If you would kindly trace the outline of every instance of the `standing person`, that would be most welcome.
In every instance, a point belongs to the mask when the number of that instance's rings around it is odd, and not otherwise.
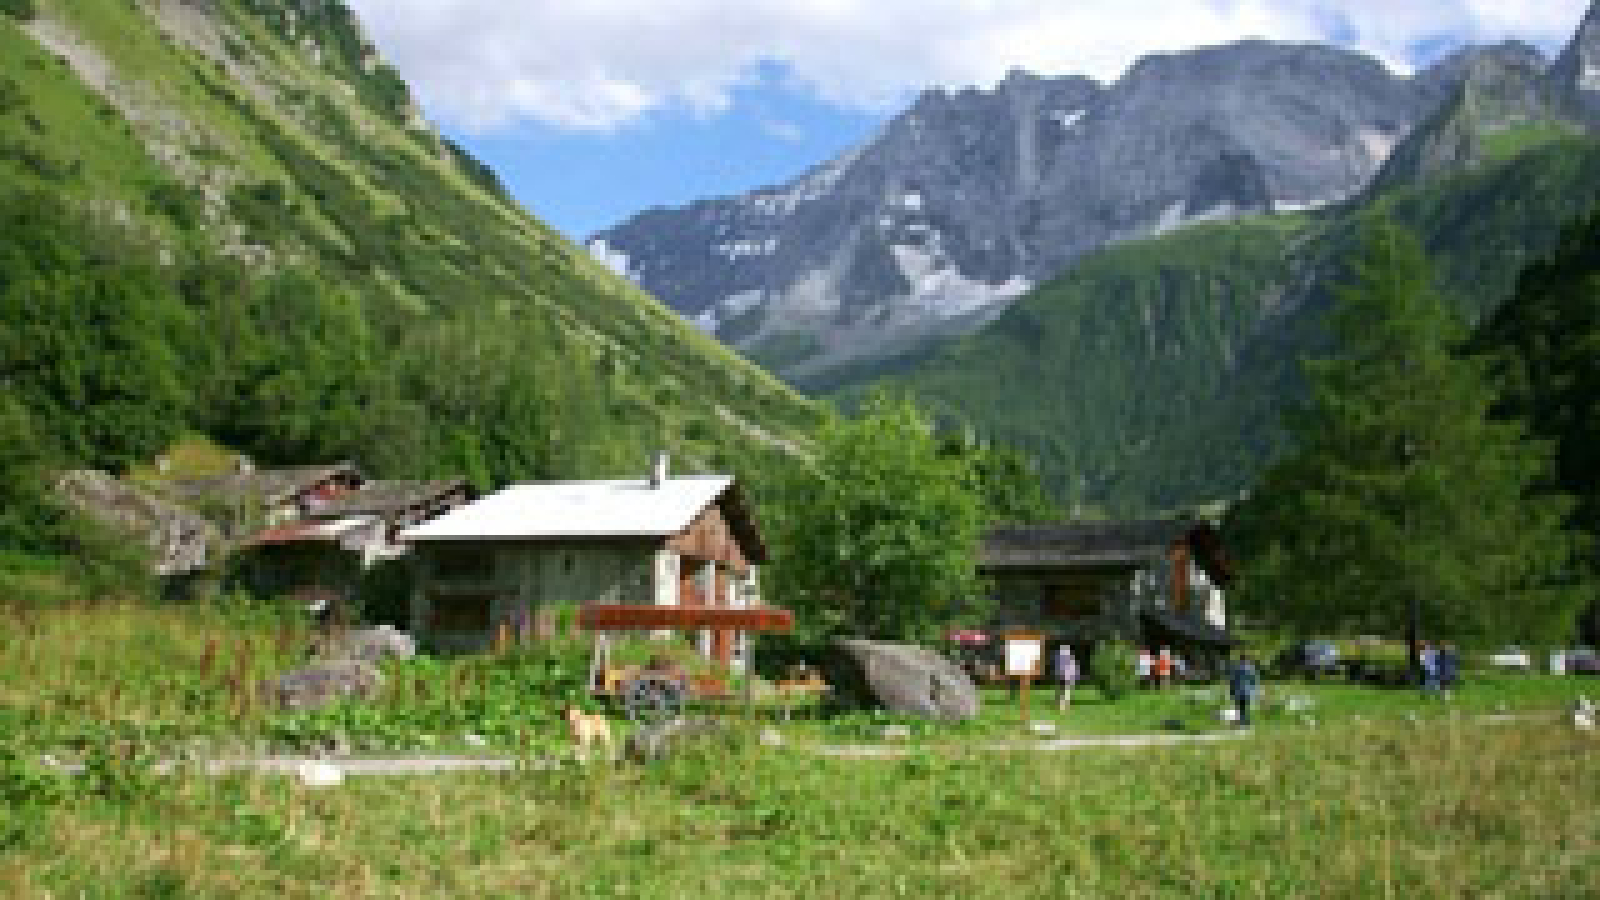
[[[1066,711],[1070,705],[1071,699],[1071,692],[1080,676],[1079,667],[1069,643],[1064,642],[1059,645],[1056,658],[1057,675],[1060,680],[1060,692],[1058,704],[1058,711]]]
[[[1233,665],[1229,674],[1229,689],[1238,714],[1238,726],[1243,727],[1250,727],[1250,708],[1260,687],[1260,675],[1253,659],[1249,656],[1244,656]]]
[[[1171,685],[1174,666],[1172,654],[1168,647],[1162,646],[1159,651],[1154,662],[1155,674],[1155,683],[1158,688],[1165,688]]]
[[[1460,659],[1455,644],[1446,641],[1439,648],[1436,658],[1436,666],[1439,685],[1442,689],[1447,691],[1455,687],[1459,678]]]
[[[1136,669],[1139,685],[1143,687],[1149,686],[1152,678],[1154,661],[1147,647],[1141,647],[1136,662]]]
[[[1440,687],[1439,658],[1439,651],[1431,642],[1423,641],[1419,653],[1419,662],[1422,668],[1423,680],[1422,688],[1425,692],[1432,693],[1439,691]]]

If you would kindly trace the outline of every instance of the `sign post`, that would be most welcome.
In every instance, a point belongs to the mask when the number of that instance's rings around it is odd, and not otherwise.
[[[1005,657],[1007,676],[1020,679],[1019,700],[1022,718],[1026,722],[1028,715],[1028,695],[1031,681],[1039,675],[1043,653],[1044,635],[1030,632],[1017,632],[1005,634]]]

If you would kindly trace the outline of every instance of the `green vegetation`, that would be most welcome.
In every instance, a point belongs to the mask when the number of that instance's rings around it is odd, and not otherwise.
[[[1552,443],[1556,451],[1556,485],[1578,500],[1571,521],[1590,535],[1600,535],[1600,395],[1600,356],[1594,351],[1600,335],[1600,219],[1599,210],[1572,224],[1550,258],[1537,262],[1524,271],[1513,297],[1486,320],[1472,338],[1472,350],[1493,355],[1505,394],[1504,413],[1527,418],[1534,433]]]
[[[750,482],[802,455],[822,412],[682,321],[509,202],[492,172],[414,126],[406,87],[377,58],[344,5],[223,0],[200,11],[226,40],[189,42],[157,27],[155,7],[116,0],[46,0],[39,10],[75,36],[73,53],[60,61],[7,18],[0,18],[0,311],[10,327],[0,337],[6,441],[26,445],[37,476],[69,466],[121,469],[152,458],[180,434],[205,434],[268,465],[354,458],[376,477],[467,477],[482,488],[517,478],[637,476],[656,451],[669,450],[685,469],[733,469]],[[8,511],[0,565],[27,568],[62,539],[23,535],[59,518],[34,491],[24,510]],[[103,68],[122,86],[114,105],[74,75],[82,67]]]
[[[1276,463],[1233,517],[1234,548],[1250,562],[1241,574],[1240,606],[1258,617],[1303,628],[1367,629],[1394,634],[1406,630],[1409,608],[1418,608],[1426,635],[1478,642],[1556,642],[1569,635],[1581,598],[1571,582],[1572,539],[1562,529],[1570,500],[1538,491],[1548,480],[1548,452],[1527,440],[1524,423],[1491,416],[1498,396],[1483,360],[1456,354],[1465,331],[1433,287],[1428,267],[1414,238],[1377,218],[1364,235],[1365,248],[1331,318],[1338,355],[1309,365],[1311,401],[1289,418],[1294,450]]]
[[[882,395],[869,399],[859,418],[831,423],[820,433],[814,471],[797,466],[777,490],[776,514],[767,523],[768,540],[774,551],[770,580],[782,589],[777,602],[794,609],[808,637],[865,636],[886,639],[929,639],[939,634],[953,619],[973,611],[979,594],[974,556],[985,517],[984,498],[975,488],[970,456],[944,453],[929,421],[905,399]]]
[[[1381,195],[1312,215],[1266,216],[1193,226],[1167,236],[1109,247],[1031,292],[980,333],[951,342],[878,381],[905,389],[944,419],[967,423],[981,435],[1012,445],[1035,459],[1050,494],[1066,507],[1136,515],[1231,499],[1251,486],[1261,469],[1285,445],[1280,412],[1305,394],[1297,360],[1327,354],[1331,343],[1324,318],[1332,303],[1331,287],[1348,279],[1363,210],[1381,210],[1422,239],[1443,297],[1471,323],[1512,295],[1519,269],[1554,248],[1564,222],[1587,213],[1600,180],[1600,147],[1587,138],[1507,131],[1499,141],[1527,140],[1523,152],[1415,183],[1396,184]],[[864,389],[855,386],[841,392],[848,401]]]
[[[849,760],[817,756],[812,742],[879,741],[888,717],[852,716],[779,724],[790,743],[766,748],[735,722],[732,738],[653,767],[572,766],[480,775],[349,775],[340,788],[304,789],[290,776],[153,766],[190,753],[249,753],[260,735],[297,747],[345,737],[360,756],[412,747],[460,753],[463,730],[490,737],[490,752],[539,758],[568,748],[554,711],[566,698],[579,655],[557,645],[548,654],[391,664],[381,701],[312,715],[272,716],[243,688],[300,654],[304,625],[267,610],[233,605],[216,608],[111,607],[7,612],[0,673],[0,893],[135,896],[366,895],[679,896],[712,888],[742,896],[1195,896],[1328,896],[1504,894],[1582,897],[1599,888],[1600,832],[1591,808],[1600,777],[1590,762],[1593,740],[1552,715],[1495,724],[1463,713],[1560,709],[1586,684],[1571,679],[1472,671],[1450,700],[1352,686],[1272,684],[1254,737],[1206,746],[1051,749],[1029,733],[1006,690],[985,690],[986,714],[974,724],[919,724],[901,758]],[[1063,735],[1128,734],[1177,720],[1190,732],[1215,727],[1216,688],[1134,692],[1112,703],[1086,688],[1061,715],[1038,689],[1027,719],[1055,721]],[[85,764],[70,774],[40,762],[45,753]],[[1289,712],[1286,698],[1310,696],[1309,712]]]

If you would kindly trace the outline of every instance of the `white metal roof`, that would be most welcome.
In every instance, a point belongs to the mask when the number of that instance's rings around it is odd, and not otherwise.
[[[581,537],[666,536],[682,531],[733,483],[727,476],[670,477],[657,488],[643,480],[517,483],[429,521],[401,531],[400,540],[413,541],[486,539],[490,540],[545,539]]]

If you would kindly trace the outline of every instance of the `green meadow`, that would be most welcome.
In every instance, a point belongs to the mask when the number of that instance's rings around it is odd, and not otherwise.
[[[1009,691],[986,690],[986,713],[973,723],[915,728],[909,739],[884,741],[882,715],[731,717],[726,737],[695,746],[665,764],[531,765],[567,749],[554,711],[566,697],[565,677],[554,674],[574,652],[390,665],[386,694],[369,707],[327,713],[357,744],[371,737],[392,756],[449,751],[464,731],[485,732],[489,751],[530,761],[512,773],[348,774],[342,786],[313,789],[286,775],[237,770],[217,776],[196,765],[156,768],[205,736],[212,751],[307,740],[241,687],[293,659],[305,635],[266,613],[126,607],[10,613],[0,657],[0,848],[0,896],[119,897],[343,896],[690,897],[716,892],[735,897],[1170,897],[1590,896],[1600,889],[1597,742],[1559,714],[1590,681],[1474,671],[1450,700],[1346,685],[1270,684],[1262,722],[1250,737],[1204,744],[1138,747],[1056,747],[1030,732]],[[1112,703],[1086,688],[1067,713],[1056,713],[1048,691],[1034,691],[1027,721],[1054,720],[1059,736],[1217,729],[1214,698],[1191,689],[1135,693]],[[826,758],[818,744],[902,744],[895,758]],[[65,755],[85,768],[67,774],[39,762],[44,753]],[[786,736],[782,746],[764,746],[755,735],[770,725]],[[1311,712],[1287,712],[1280,698],[1309,696]],[[1493,721],[1479,714],[1505,708],[1520,715]]]

